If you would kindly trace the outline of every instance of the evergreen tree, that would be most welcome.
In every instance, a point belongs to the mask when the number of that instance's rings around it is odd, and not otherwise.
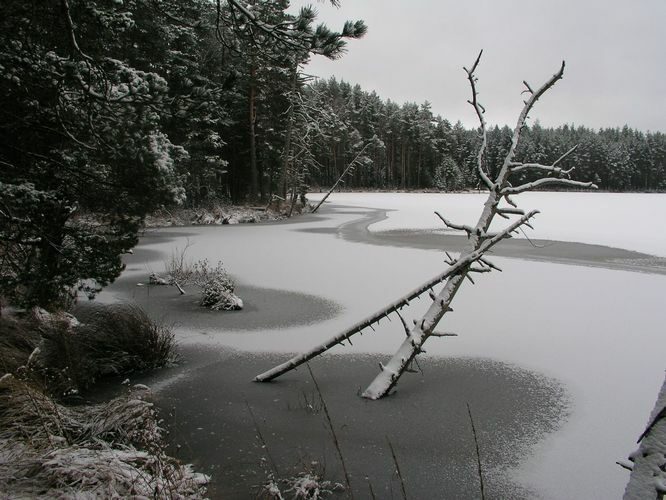
[[[176,173],[176,165],[186,157],[185,150],[173,144],[160,127],[160,113],[168,96],[167,81],[154,71],[137,69],[122,59],[124,48],[118,41],[131,37],[134,27],[132,13],[122,5],[95,1],[70,3],[62,0],[57,2],[6,1],[0,27],[0,66],[4,75],[0,82],[0,164],[0,223],[1,257],[0,292],[14,303],[55,307],[66,301],[68,290],[82,278],[93,278],[102,286],[116,277],[122,268],[120,254],[134,245],[141,216],[158,204],[183,200],[183,191]]]

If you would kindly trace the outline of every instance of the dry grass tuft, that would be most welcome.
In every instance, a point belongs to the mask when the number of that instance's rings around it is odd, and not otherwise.
[[[128,497],[163,498],[203,498],[208,478],[179,463],[165,453],[162,429],[158,425],[157,415],[149,398],[149,390],[144,386],[136,386],[125,395],[104,404],[74,407],[60,405],[45,394],[12,375],[5,375],[0,381],[0,491],[10,491],[18,498],[124,498]]]
[[[28,377],[41,385],[49,394],[60,396],[78,392],[90,388],[99,378],[158,368],[175,361],[175,342],[173,333],[166,327],[156,324],[139,307],[128,305],[94,306],[90,305],[77,310],[78,320],[65,313],[50,314],[40,310],[0,317],[0,374],[5,373],[21,374],[22,379]]]

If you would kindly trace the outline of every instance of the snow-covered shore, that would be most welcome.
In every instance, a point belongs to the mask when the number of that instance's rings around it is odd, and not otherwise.
[[[147,216],[144,222],[145,228],[200,225],[229,225],[281,220],[287,218],[288,207],[281,210],[268,206],[264,207],[245,205],[218,204],[209,207],[193,208],[174,207],[170,208],[163,208]],[[296,214],[302,210],[299,204]]]

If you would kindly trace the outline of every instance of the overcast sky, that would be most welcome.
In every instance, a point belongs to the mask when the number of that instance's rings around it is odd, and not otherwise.
[[[627,125],[643,130],[666,131],[666,0],[342,0],[339,10],[325,2],[292,0],[292,9],[312,3],[320,13],[318,19],[339,30],[345,19],[363,19],[370,29],[363,39],[349,42],[347,54],[340,60],[330,61],[320,56],[314,57],[305,71],[326,78],[333,76],[360,85],[366,91],[374,90],[383,98],[400,102],[431,102],[433,112],[453,122],[460,120],[467,126],[477,126],[472,108],[467,103],[469,88],[462,66],[471,66],[480,49],[485,50],[478,72],[481,103],[486,106],[488,123],[514,125],[522,103],[521,95],[523,78],[535,89],[556,71],[563,59],[567,63],[564,79],[542,99],[531,116],[545,126],[555,126],[567,123],[597,128]]]

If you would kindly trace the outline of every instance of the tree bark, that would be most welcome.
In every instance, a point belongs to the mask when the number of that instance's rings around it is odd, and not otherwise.
[[[640,446],[629,458],[633,462],[632,471],[622,499],[627,500],[662,499],[666,491],[666,379],[665,379],[658,396],[646,428],[639,440]]]
[[[258,189],[258,175],[257,162],[256,139],[256,67],[254,57],[252,57],[250,72],[249,105],[250,155],[250,198],[253,202],[257,199]]]
[[[288,187],[288,172],[289,160],[291,152],[291,146],[294,122],[294,102],[291,102],[287,114],[287,127],[282,162],[279,191],[280,196],[286,200]],[[298,62],[294,61],[292,70],[291,89],[291,95],[293,100],[297,88],[298,74]]]

